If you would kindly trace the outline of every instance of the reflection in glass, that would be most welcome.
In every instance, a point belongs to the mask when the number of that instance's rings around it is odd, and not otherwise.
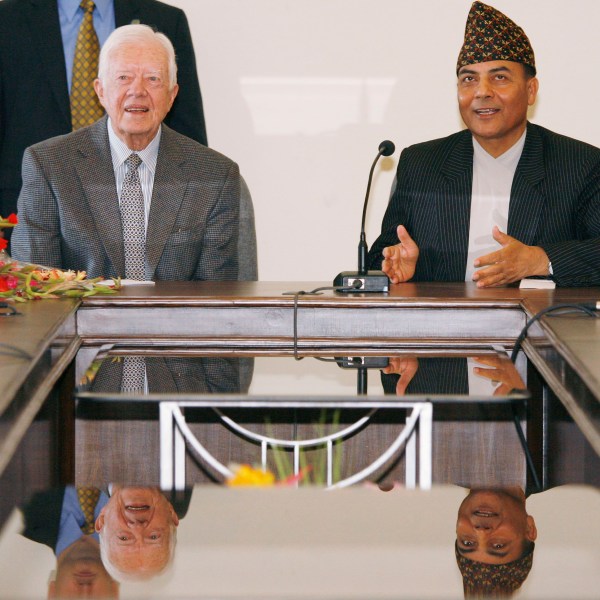
[[[118,598],[119,592],[119,585],[108,573],[100,559],[100,552],[97,541],[91,536],[85,535],[74,542],[57,557],[57,567],[48,584],[48,598],[81,598],[86,597],[109,598]]]
[[[51,575],[48,586],[48,597],[66,598],[75,597],[118,597],[118,584],[108,573],[101,560],[98,534],[94,531],[94,521],[108,501],[107,495],[96,488],[78,488],[68,487],[36,494],[23,510],[24,521],[23,535],[29,539],[49,546],[56,554],[56,568]]]
[[[99,535],[102,560],[108,572],[118,581],[132,581],[148,579],[164,572],[172,562],[175,550],[179,518],[172,505],[157,487],[128,487],[114,486],[110,498],[98,516],[95,526]]]
[[[465,394],[485,396],[504,396],[518,390],[524,390],[526,385],[514,365],[507,356],[496,354],[486,354],[467,358],[453,357],[436,357],[424,359],[409,355],[390,357],[388,366],[382,369],[382,382],[385,393],[398,395],[413,394]]]
[[[537,530],[533,517],[527,514],[524,492],[517,488],[471,490],[458,509],[455,550],[457,563],[463,578],[464,593],[466,598],[509,597],[519,589],[531,570]]]
[[[175,551],[179,519],[187,510],[190,494],[184,491],[173,499],[176,508],[157,487],[132,487],[112,485],[109,493],[94,487],[69,486],[36,494],[23,509],[24,523],[23,536],[52,548],[56,556],[56,569],[51,575],[48,587],[48,596],[61,598],[76,597],[96,597],[107,598],[118,597],[120,582],[146,580],[166,572],[172,564]]]
[[[153,484],[170,487],[175,474],[187,485],[231,477],[230,463],[262,464],[282,479],[290,475],[280,464],[293,464],[293,474],[308,473],[300,482],[317,481],[337,484],[358,474],[378,483],[404,479],[407,486],[428,485],[415,461],[425,454],[413,451],[418,437],[433,428],[433,481],[482,486],[486,485],[525,485],[525,463],[513,420],[512,398],[501,393],[509,386],[523,385],[512,363],[492,352],[480,353],[473,361],[485,376],[477,375],[484,383],[501,379],[503,368],[518,384],[489,384],[488,393],[478,392],[473,399],[463,397],[470,387],[467,357],[454,355],[328,356],[296,361],[288,356],[248,357],[176,355],[177,349],[158,355],[144,354],[145,382],[143,393],[132,393],[139,383],[123,392],[123,372],[127,354],[122,348],[117,356],[108,353],[88,370],[86,384],[77,389],[78,477],[87,482],[125,481],[143,485]],[[272,372],[288,395],[295,395],[297,388],[310,381],[310,391],[304,394],[323,402],[328,395],[322,387],[338,383],[348,401],[340,413],[337,406],[307,408],[306,403],[284,405],[279,399],[268,405],[268,396],[254,390],[253,365],[264,376]],[[433,404],[433,421],[412,435],[414,403]],[[379,378],[397,394],[399,384],[423,398],[399,398],[397,405],[381,394]],[[357,409],[351,405],[361,395],[372,404]],[[165,393],[169,401],[184,402],[186,406],[164,405]],[[183,441],[159,432],[182,432]],[[367,373],[370,369],[373,386],[367,387]],[[227,398],[231,394],[241,394],[238,399]]]
[[[46,588],[50,564],[39,560],[43,542],[56,549],[56,539],[68,520],[60,516],[67,490],[39,494],[23,508],[26,535],[35,534],[39,545],[24,538],[17,529],[0,534],[0,595],[21,590],[14,597],[26,598],[39,597],[42,585],[53,597],[82,597],[91,596],[132,598],[333,597],[390,598],[390,588],[397,598],[505,597],[518,590],[522,598],[596,598],[600,577],[598,570],[598,510],[600,498],[597,490],[580,486],[557,488],[527,497],[527,505],[536,520],[527,513],[523,491],[516,489],[467,489],[457,486],[439,486],[425,492],[399,488],[386,494],[365,485],[327,493],[315,487],[298,490],[288,488],[238,489],[204,485],[187,491],[180,497],[164,496],[156,489],[128,489],[115,486],[98,515],[104,510],[103,535],[131,536],[131,529],[149,534],[158,522],[157,532],[173,529],[179,521],[177,549],[173,557],[174,535],[169,551],[160,550],[161,559],[146,555],[146,565],[128,565],[135,576],[122,575],[119,584],[103,569],[95,536],[75,532],[76,539],[60,554],[53,582]]]

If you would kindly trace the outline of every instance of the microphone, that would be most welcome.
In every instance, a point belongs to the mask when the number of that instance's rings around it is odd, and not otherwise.
[[[384,140],[379,146],[377,155],[374,160],[370,170],[362,215],[360,239],[358,247],[358,270],[341,272],[335,278],[333,282],[334,286],[343,288],[336,290],[343,293],[384,292],[389,292],[389,279],[386,274],[379,270],[367,271],[366,267],[368,247],[367,246],[365,232],[365,224],[367,207],[374,170],[378,161],[381,156],[390,156],[395,152],[395,147],[394,143],[388,140]]]

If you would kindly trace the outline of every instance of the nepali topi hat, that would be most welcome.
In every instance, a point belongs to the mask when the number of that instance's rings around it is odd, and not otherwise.
[[[472,4],[467,20],[463,45],[458,56],[457,67],[457,74],[462,66],[473,64],[499,60],[503,60],[521,63],[530,66],[536,73],[534,52],[527,36],[521,28],[505,15],[496,9],[477,1]]]
[[[527,577],[532,567],[535,544],[531,543],[521,558],[505,564],[490,564],[476,561],[461,555],[455,543],[455,554],[458,566],[463,578],[463,590],[465,599],[486,598],[510,598],[521,586]]]

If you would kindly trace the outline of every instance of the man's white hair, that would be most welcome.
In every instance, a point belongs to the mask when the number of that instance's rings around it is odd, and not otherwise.
[[[131,24],[116,28],[108,38],[101,49],[99,60],[98,79],[103,80],[106,76],[110,62],[110,56],[113,51],[122,45],[129,44],[144,44],[153,45],[159,43],[167,53],[169,90],[172,90],[177,82],[177,68],[174,48],[171,42],[167,36],[159,32],[154,31],[150,26],[139,24]]]

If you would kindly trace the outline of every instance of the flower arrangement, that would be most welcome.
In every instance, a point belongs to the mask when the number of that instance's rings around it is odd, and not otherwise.
[[[276,480],[274,473],[269,470],[264,470],[258,466],[252,466],[248,464],[230,464],[229,467],[233,474],[226,482],[227,487],[260,487],[283,486],[289,486],[296,485],[306,478],[308,473],[311,469],[310,466],[302,468],[297,475],[290,475],[282,479]]]
[[[24,302],[28,300],[67,297],[83,297],[100,294],[113,294],[121,287],[118,279],[113,286],[97,284],[102,278],[87,279],[85,271],[76,271],[44,268],[33,264],[20,263],[16,261],[5,263],[0,260],[0,298],[9,298],[18,302]]]
[[[233,476],[227,480],[227,485],[231,487],[268,487],[275,485],[275,476],[270,470],[263,470],[259,467],[255,467],[247,464],[232,464],[228,466],[233,473]]]
[[[18,223],[18,219],[16,214],[12,213],[6,218],[0,217],[0,229],[7,228],[12,228]],[[2,237],[0,237],[0,252],[5,251],[8,245],[8,241]]]
[[[102,278],[88,279],[85,271],[60,270],[12,260],[6,251],[8,244],[6,239],[0,236],[0,298],[5,298],[20,302],[35,299],[66,297],[82,297],[99,294],[111,294],[120,289],[120,281],[116,280],[114,286],[102,285],[97,284]],[[14,227],[18,222],[17,216],[13,213],[6,218],[0,217],[0,230],[9,227]]]

